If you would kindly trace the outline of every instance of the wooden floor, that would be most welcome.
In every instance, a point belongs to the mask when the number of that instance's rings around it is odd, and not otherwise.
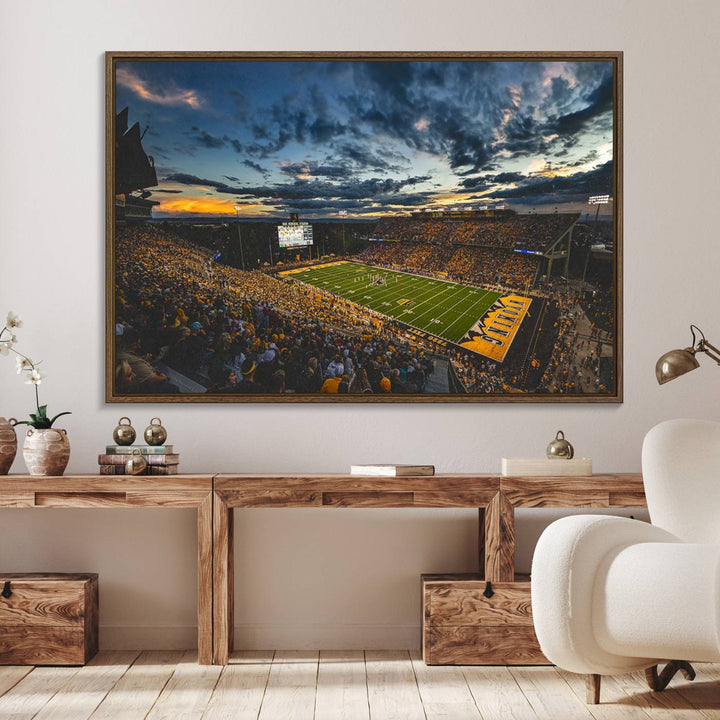
[[[665,720],[720,718],[720,664],[697,664],[698,677],[692,684],[679,677],[664,693],[649,693],[640,674],[603,679],[602,705],[586,706],[584,678],[547,667],[427,667],[417,653],[404,651],[284,652],[237,652],[228,667],[196,665],[196,651],[157,651],[133,652],[105,651],[83,668],[51,667],[0,667],[0,718],[52,720],[134,720],[142,718],[177,720],[257,720],[315,719],[320,720],[519,720],[593,718],[600,720],[661,718]]]

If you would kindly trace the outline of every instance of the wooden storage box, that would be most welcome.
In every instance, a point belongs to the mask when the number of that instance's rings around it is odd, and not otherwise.
[[[524,665],[550,664],[540,649],[534,630],[532,618],[529,576],[516,576],[515,582],[492,583],[492,596],[488,598],[483,594],[486,589],[486,581],[476,574],[455,574],[433,575],[424,574],[422,578],[423,608],[423,660],[430,665]]]
[[[98,574],[52,574],[38,573],[34,574],[0,574],[0,664],[25,665],[84,665],[98,652]]]

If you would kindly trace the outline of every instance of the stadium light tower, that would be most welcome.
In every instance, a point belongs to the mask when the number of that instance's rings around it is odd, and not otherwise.
[[[237,220],[237,227],[241,258],[241,263],[243,272],[245,269],[244,256],[242,239],[241,234],[240,220],[240,216],[241,206],[235,204],[234,208],[236,212]]]
[[[601,195],[589,196],[588,201],[588,205],[596,205],[596,212],[594,224],[594,234],[597,235],[597,227],[600,205],[609,204],[610,198],[608,194]],[[590,256],[591,254],[591,249],[592,241],[588,246],[586,252],[587,252],[586,256],[581,287],[581,291],[584,290],[586,278],[586,274]]]

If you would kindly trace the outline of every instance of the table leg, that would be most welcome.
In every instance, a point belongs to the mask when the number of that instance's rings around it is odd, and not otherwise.
[[[213,612],[212,601],[213,595],[212,552],[213,535],[212,530],[213,523],[212,508],[213,502],[212,493],[209,493],[198,507],[198,663],[202,665],[212,665],[213,631]]]
[[[514,508],[505,495],[498,492],[485,509],[484,515],[485,535],[484,541],[485,557],[484,569],[485,573],[485,579],[494,582],[512,582],[514,578],[514,557],[515,549],[514,526]]]
[[[486,508],[481,506],[478,510],[479,514],[478,533],[478,572],[481,577],[485,578],[485,536],[486,532],[485,523],[485,514]]]
[[[233,648],[234,620],[234,571],[233,544],[234,512],[217,493],[213,493],[214,498],[213,505],[214,520],[213,525],[214,550],[213,563],[213,625],[214,631],[213,664],[228,665],[229,654]]]

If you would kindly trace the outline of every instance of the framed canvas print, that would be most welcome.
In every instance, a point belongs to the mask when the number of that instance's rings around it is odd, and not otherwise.
[[[622,53],[141,53],[107,52],[107,400],[113,402],[391,402],[395,401],[614,402],[622,401]]]

